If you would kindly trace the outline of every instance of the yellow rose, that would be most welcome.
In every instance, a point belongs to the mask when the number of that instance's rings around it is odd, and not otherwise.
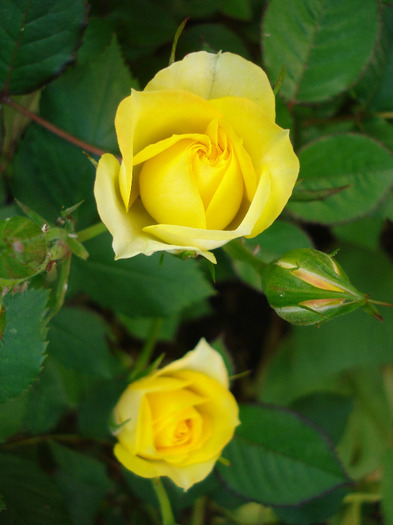
[[[209,250],[219,247],[236,237],[258,235],[276,219],[289,199],[299,171],[299,163],[290,143],[288,130],[284,130],[275,124],[275,98],[267,77],[261,68],[235,54],[197,52],[159,72],[142,92],[133,90],[130,96],[120,102],[115,121],[119,145],[123,160],[121,164],[110,154],[103,155],[98,165],[94,192],[100,217],[113,236],[113,247],[117,259],[131,257],[141,253],[149,255],[157,251],[181,252],[187,250],[200,254],[215,263],[215,257]]]
[[[186,489],[205,478],[212,470],[224,447],[232,438],[235,427],[239,424],[237,403],[228,389],[228,376],[222,357],[202,339],[194,350],[189,352],[182,358],[130,384],[120,398],[114,410],[115,423],[118,428],[116,433],[118,442],[113,449],[117,459],[128,469],[138,475],[147,478],[168,476],[179,486]]]

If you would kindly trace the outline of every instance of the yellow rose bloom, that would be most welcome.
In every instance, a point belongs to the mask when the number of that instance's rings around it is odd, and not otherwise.
[[[142,477],[149,478],[168,476],[180,487],[186,489],[205,478],[212,470],[223,449],[233,436],[235,428],[239,423],[237,403],[229,390],[227,370],[221,356],[203,338],[194,350],[189,352],[182,358],[130,384],[120,398],[114,410],[114,418],[117,429],[116,434],[118,442],[113,449],[117,459],[129,470]]]
[[[291,195],[299,170],[299,163],[289,140],[289,132],[275,124],[275,98],[266,74],[260,67],[235,54],[196,52],[157,73],[142,92],[134,90],[118,106],[115,124],[122,160],[121,164],[110,154],[103,155],[98,164],[94,192],[100,217],[113,236],[113,247],[117,259],[132,257],[141,253],[148,255],[158,251],[180,252],[191,251],[215,262],[215,256],[209,251],[241,236],[254,237],[263,231],[278,217]]]

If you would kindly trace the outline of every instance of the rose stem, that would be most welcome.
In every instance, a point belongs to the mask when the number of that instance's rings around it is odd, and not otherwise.
[[[230,257],[247,263],[250,266],[259,273],[263,271],[263,270],[266,265],[263,261],[254,255],[240,240],[236,239],[225,245],[222,248]]]
[[[153,479],[152,483],[159,503],[162,517],[162,525],[176,525],[169,498],[160,478]]]
[[[106,230],[106,226],[101,222],[96,224],[95,224],[77,233],[77,237],[80,242],[84,242],[93,238],[105,232]]]
[[[153,319],[151,327],[149,334],[132,370],[132,375],[133,377],[147,366],[150,360],[154,350],[156,341],[157,341],[163,320],[162,318]]]
[[[96,155],[101,156],[106,153],[106,152],[77,138],[61,129],[39,116],[20,105],[16,102],[10,98],[6,98],[4,101],[6,104],[29,118],[56,135],[80,148]]]

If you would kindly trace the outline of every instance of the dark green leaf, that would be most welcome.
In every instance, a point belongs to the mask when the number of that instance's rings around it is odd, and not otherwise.
[[[66,367],[82,373],[96,375],[105,378],[111,377],[111,373],[112,361],[106,339],[107,329],[102,319],[98,316],[89,311],[78,308],[62,308],[51,322],[50,329],[50,340],[48,348],[48,353]]]
[[[393,105],[392,93],[393,85],[393,19],[392,6],[381,5],[381,10],[382,32],[371,61],[365,73],[355,88],[355,93],[363,108],[369,112],[386,111],[393,111]]]
[[[115,261],[109,235],[104,234],[85,244],[90,254],[88,261],[75,260],[71,272],[71,285],[76,289],[88,293],[92,298],[103,306],[130,316],[164,317],[211,295],[212,290],[202,274],[196,262],[192,260],[182,261],[175,257],[167,256],[161,266],[159,262],[160,256],[156,255],[150,257],[140,256],[131,259]]]
[[[26,408],[28,397],[28,393],[25,392],[16,398],[4,403],[0,403],[0,442],[3,442],[7,438],[20,431],[23,427],[23,420]]]
[[[335,445],[338,443],[345,429],[346,424],[352,408],[352,401],[350,397],[330,392],[316,392],[300,398],[299,398],[291,405],[291,409],[295,410],[320,427],[325,432]]]
[[[330,188],[350,187],[321,201],[303,203],[297,202],[289,202],[288,209],[295,215],[309,221],[330,224],[351,220],[370,212],[385,197],[386,193],[393,185],[393,155],[378,143],[370,138],[353,134],[344,134],[333,136],[328,136],[314,142],[304,148],[299,155],[301,168],[299,176],[301,180],[299,187],[307,191],[312,191]]]
[[[0,454],[0,491],[4,498],[6,509],[1,515],[1,525],[73,525],[60,494],[50,477],[39,469],[34,462],[9,454]]]
[[[345,90],[358,78],[371,56],[378,37],[379,27],[378,3],[373,0],[363,0],[360,9],[358,0],[296,0],[272,0],[269,4],[263,21],[262,44],[264,51],[264,59],[271,79],[276,79],[283,65],[286,67],[286,77],[280,93],[293,102],[315,102],[325,100]]]
[[[85,201],[76,212],[75,217],[80,228],[97,221],[96,207],[93,195],[94,169],[81,150],[36,125],[32,125],[28,129],[20,144],[14,160],[13,185],[15,196],[21,201],[51,222],[55,223],[61,212],[62,207],[67,208],[81,201]]]
[[[306,525],[313,525],[321,523],[335,514],[339,511],[342,500],[348,492],[348,487],[340,487],[335,489],[327,494],[313,500],[298,507],[275,507],[274,510],[275,514],[286,524]]]
[[[30,386],[40,372],[42,363],[45,357],[44,353],[46,346],[45,340],[46,334],[44,319],[48,293],[43,290],[29,290],[23,294],[7,295],[4,299],[4,306],[6,310],[6,325],[3,338],[0,342],[0,403],[17,396]]]
[[[104,499],[107,493],[112,487],[112,483],[108,476],[104,465],[97,460],[87,455],[72,450],[54,443],[51,446],[51,450],[59,467],[55,475],[56,480],[59,486],[66,497],[66,503],[75,525],[94,525],[97,512],[100,506],[103,506]]]
[[[12,280],[24,279],[32,276],[42,270],[48,254],[48,244],[43,233],[39,227],[29,219],[24,217],[15,216],[0,222],[0,278]]]
[[[230,466],[218,465],[219,474],[228,486],[236,493],[250,500],[269,505],[294,505],[311,500],[348,483],[348,479],[327,438],[315,427],[294,413],[286,410],[269,406],[259,406],[243,405],[240,409],[240,418],[241,424],[238,428],[235,437],[225,449],[222,455],[230,461]]]
[[[29,390],[24,420],[24,426],[27,431],[36,434],[44,433],[52,429],[63,415],[68,406],[67,397],[63,380],[56,365],[51,358],[47,358],[45,362],[45,366],[38,379]]]
[[[391,448],[385,451],[383,462],[383,467],[382,490],[382,510],[385,524],[393,523],[393,502],[392,498],[393,490],[393,452]]]
[[[41,86],[51,78],[61,72],[64,68],[74,57],[74,53],[81,39],[86,13],[86,3],[82,0],[47,0],[43,1],[17,0],[3,0],[0,9],[0,39],[2,43],[0,50],[0,91],[5,90],[12,94],[21,94],[31,92]]]
[[[46,88],[40,100],[41,115],[76,137],[85,141],[106,151],[117,152],[118,150],[114,124],[114,120],[117,107],[120,101],[131,93],[131,87],[137,87],[123,61],[117,41],[113,40],[111,44],[100,54],[86,64],[72,68]],[[73,203],[82,199],[75,199]],[[74,86],[78,86],[77,91]]]
[[[179,56],[183,56],[188,53],[200,50],[207,50],[213,52],[224,51],[228,51],[239,54],[244,57],[248,57],[249,53],[241,38],[233,31],[222,24],[211,23],[209,24],[198,24],[185,29],[183,35],[178,44]]]

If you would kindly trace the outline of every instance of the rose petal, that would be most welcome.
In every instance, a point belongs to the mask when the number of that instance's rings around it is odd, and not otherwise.
[[[268,118],[274,121],[275,117],[275,97],[266,74],[260,67],[238,55],[227,52],[223,53],[213,54],[202,51],[187,55],[183,60],[174,63],[170,66],[158,72],[145,88],[145,91],[173,89],[180,89],[194,93],[207,100],[230,96],[242,97],[247,98],[258,104]]]
[[[131,212],[127,213],[122,199],[120,195],[118,183],[119,177],[119,163],[113,155],[106,154],[101,157],[98,165],[94,189],[94,193],[97,204],[98,213],[113,237],[113,248],[117,259],[132,257],[141,253],[148,255],[161,250],[175,253],[187,250],[193,251],[205,257],[215,264],[215,256],[204,250],[200,250],[196,247],[191,245],[171,245],[161,242],[144,231],[145,227],[155,223],[138,200],[133,204]]]

